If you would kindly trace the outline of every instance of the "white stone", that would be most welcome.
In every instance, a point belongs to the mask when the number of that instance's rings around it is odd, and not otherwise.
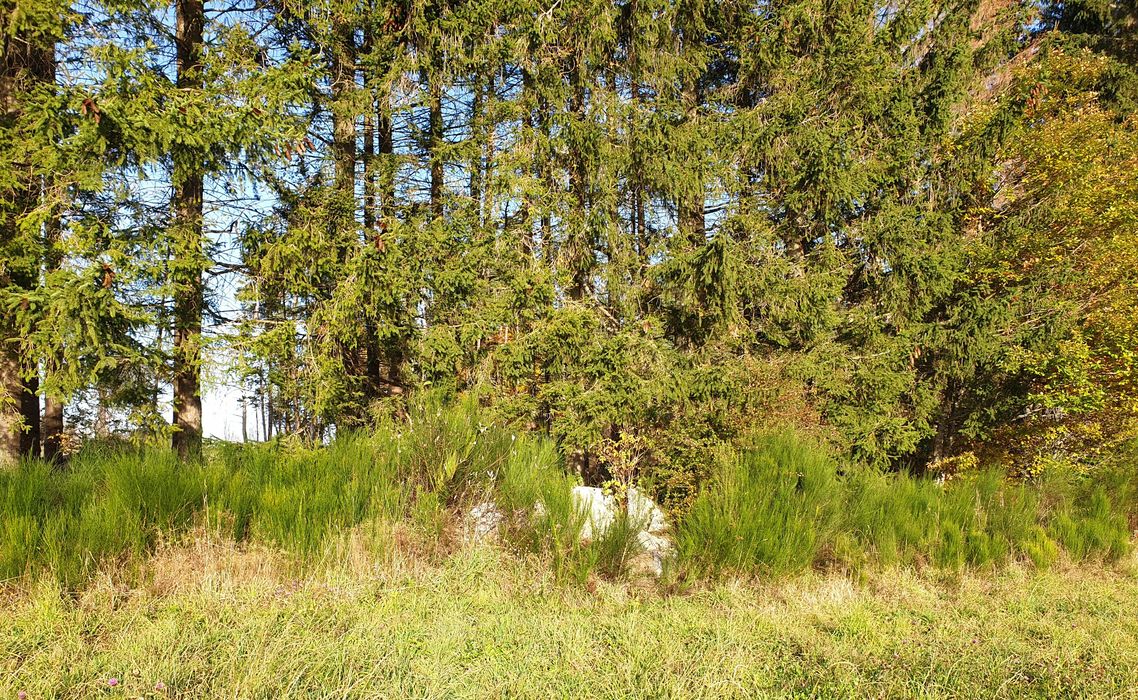
[[[596,487],[577,486],[572,489],[571,496],[573,508],[584,518],[578,538],[583,542],[591,541],[602,535],[613,525],[622,507],[626,506],[631,526],[637,529],[636,537],[639,551],[632,564],[633,568],[650,573],[658,577],[662,574],[664,562],[674,554],[674,545],[666,535],[668,524],[663,511],[646,495],[634,487],[629,488],[626,495],[627,499],[623,504],[613,496]],[[535,517],[542,517],[547,512],[544,504],[540,502],[534,504],[533,512]],[[492,512],[498,515],[489,529],[492,533],[503,518],[495,507]],[[493,509],[493,504],[481,504],[471,511],[471,521],[480,522],[474,516],[477,509],[487,505]],[[492,511],[478,510],[479,514]]]
[[[604,533],[613,523],[619,510],[616,499],[612,496],[604,493],[602,489],[594,487],[576,486],[572,493],[573,505],[579,511],[583,511],[585,520],[581,533],[582,540],[590,540]],[[647,496],[634,487],[630,487],[627,492],[627,511],[631,524],[638,529],[651,533],[659,533],[667,530],[667,522],[663,511]]]
[[[466,520],[467,537],[474,542],[479,542],[496,536],[500,525],[505,521],[505,516],[493,502],[486,501],[473,506],[468,512]]]
[[[637,536],[637,540],[643,552],[642,556],[645,567],[658,577],[662,575],[664,562],[674,554],[675,547],[669,539],[646,531],[640,531]]]
[[[659,533],[667,529],[667,522],[663,511],[655,504],[653,500],[642,493],[634,487],[630,487],[627,494],[628,502],[628,512],[631,522],[648,533]]]
[[[602,489],[594,487],[577,486],[572,489],[572,502],[575,510],[584,514],[585,518],[580,534],[580,540],[591,540],[601,535],[612,525],[616,515],[615,500],[612,496],[604,494]]]

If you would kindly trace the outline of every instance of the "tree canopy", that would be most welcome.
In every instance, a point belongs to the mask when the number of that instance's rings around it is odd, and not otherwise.
[[[81,0],[10,0],[0,5],[3,22],[0,146],[9,165],[0,176],[0,455],[57,454],[67,408],[69,432],[169,436],[186,457],[200,449],[203,370],[240,387],[257,438],[290,435],[319,440],[396,412],[417,392],[473,393],[505,419],[555,436],[588,481],[634,459],[666,498],[686,499],[698,487],[716,444],[777,424],[815,431],[867,466],[948,470],[979,457],[1026,476],[1054,464],[1086,469],[1138,427],[1138,52],[1134,3],[892,2],[864,1],[446,0]]]

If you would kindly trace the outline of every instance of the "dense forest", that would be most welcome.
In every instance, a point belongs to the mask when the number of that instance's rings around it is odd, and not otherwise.
[[[973,698],[1133,697],[1138,686],[1138,48],[1138,0],[0,0],[0,697],[37,698]],[[227,436],[214,429],[221,413],[241,420]]]
[[[4,0],[0,88],[0,382],[0,459],[58,458],[80,439],[117,434],[171,443],[184,458],[201,453],[203,384],[219,380],[241,385],[248,437],[320,441],[401,414],[416,393],[470,394],[509,424],[549,434],[590,484],[635,467],[666,501],[685,500],[699,487],[710,452],[759,428],[791,426],[814,433],[856,464],[949,475],[981,462],[1022,477],[1053,468],[1085,472],[1135,435],[1138,397],[1138,10],[1133,0],[1076,2],[791,0],[769,2],[646,0],[79,0]]]

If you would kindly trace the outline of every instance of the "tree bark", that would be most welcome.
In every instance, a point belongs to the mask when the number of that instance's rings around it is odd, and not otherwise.
[[[552,155],[550,143],[552,135],[550,107],[548,101],[543,97],[538,98],[538,118],[543,140],[542,148],[537,151],[538,165],[538,178],[544,188],[547,198],[553,193],[554,185],[552,174]],[[540,234],[542,250],[548,268],[553,269],[555,258],[555,247],[553,243],[552,224],[552,217],[548,206],[544,206],[540,222]]]
[[[376,248],[384,250],[387,243],[385,238],[398,213],[396,202],[396,177],[397,163],[394,145],[394,132],[389,95],[377,95],[376,104],[377,170],[378,230],[374,232]],[[368,375],[377,396],[402,394],[402,366],[405,360],[402,338],[391,339],[383,348],[373,331],[368,344]],[[436,200],[441,204],[432,184],[432,211]],[[435,176],[432,168],[432,182]]]
[[[483,220],[482,203],[483,185],[484,181],[483,160],[487,134],[483,112],[485,108],[483,102],[487,98],[489,79],[485,84],[479,79],[473,90],[470,126],[471,138],[474,142],[475,148],[470,163],[469,193],[477,222],[480,226]]]
[[[391,219],[396,215],[395,198],[395,170],[393,129],[387,95],[377,95],[375,117],[377,170],[375,191],[378,220],[378,229],[369,233],[374,237],[373,245],[382,251],[387,244],[384,238]],[[397,380],[399,368],[392,363],[399,361],[392,356],[391,350],[382,348],[374,327],[370,330],[367,347],[368,359],[367,371],[371,390],[374,398],[390,392]],[[383,366],[385,359],[389,365],[385,375]]]
[[[697,171],[691,174],[694,181],[690,191],[681,192],[677,208],[677,222],[681,233],[691,246],[703,246],[706,242],[705,203],[704,184],[701,173]],[[682,95],[686,122],[690,125],[697,117],[700,98],[696,81],[689,77],[685,82]]]
[[[350,15],[342,14],[333,19],[330,49],[331,59],[331,111],[333,131],[332,151],[334,164],[335,218],[337,233],[337,259],[340,265],[346,265],[351,258],[359,253],[360,238],[356,222],[357,203],[356,188],[358,145],[357,141],[356,68],[357,55],[356,30],[358,25]],[[361,425],[366,418],[366,407],[371,394],[368,367],[371,353],[369,347],[375,330],[366,317],[366,309],[361,309],[360,322],[350,341],[339,341],[338,350],[345,374],[353,382],[356,392],[345,420],[345,425]],[[365,125],[363,176],[365,180],[363,206],[365,237],[373,236],[374,214],[370,201],[370,187],[367,180],[370,175],[371,126],[369,109],[364,119]],[[310,436],[317,432],[316,424],[310,422],[303,434]]]
[[[19,373],[19,359],[13,343],[9,342],[12,334],[4,327],[4,342],[0,344],[0,400],[0,467],[5,467],[16,463],[20,457],[22,429],[22,405],[19,399],[24,388]]]
[[[64,428],[64,402],[47,395],[44,401],[44,407],[41,427],[43,438],[43,458],[50,462],[57,462],[63,458],[62,448]]]
[[[200,456],[202,443],[202,410],[200,384],[202,314],[204,305],[203,264],[203,234],[204,170],[196,154],[190,151],[181,154],[181,164],[176,153],[173,204],[175,216],[173,232],[174,263],[171,268],[174,279],[173,425],[172,447],[182,459],[195,459]],[[176,0],[177,86],[182,90],[200,90],[203,86],[201,66],[205,17],[203,0]]]
[[[628,9],[629,22],[627,31],[628,57],[632,76],[630,88],[634,118],[630,129],[631,171],[630,176],[633,242],[637,257],[638,265],[633,273],[638,280],[648,265],[647,255],[648,245],[646,237],[645,188],[643,153],[642,142],[640,138],[643,98],[641,82],[642,72],[638,37],[636,33],[639,14],[639,0],[631,0]]]
[[[590,287],[590,279],[595,259],[594,243],[588,221],[588,181],[589,173],[582,147],[577,143],[572,156],[569,175],[573,209],[573,221],[569,222],[569,263],[571,270],[570,298],[577,301],[584,299]],[[575,78],[574,92],[569,104],[569,110],[576,122],[581,123],[585,118],[586,87],[581,65],[582,58],[578,57],[574,74]]]
[[[20,456],[23,421],[23,384],[20,372],[17,323],[6,310],[0,313],[0,466],[9,466],[16,463]],[[6,127],[18,119],[18,84],[24,72],[24,52],[20,49],[27,44],[25,36],[18,34],[12,37],[3,37],[9,44],[0,55],[3,59],[0,68],[0,118]],[[13,215],[0,211],[0,247],[0,253],[7,254],[16,241],[18,234],[18,224]],[[6,287],[14,283],[12,272],[8,265],[0,265],[0,287]]]
[[[381,220],[395,216],[395,175],[396,165],[394,159],[394,141],[393,128],[387,96],[378,96],[376,119],[378,167],[378,192],[379,204],[378,209],[381,222],[381,229],[387,224]]]
[[[532,263],[535,250],[535,241],[533,215],[533,211],[535,207],[535,198],[532,192],[527,191],[524,196],[519,217],[522,223],[521,240],[521,251],[527,262]],[[523,118],[523,122],[526,132],[533,138],[535,131],[534,107],[529,101],[534,91],[533,79],[529,71],[522,68],[522,86],[523,102],[528,106]],[[535,156],[533,166],[533,173],[536,179],[540,179],[540,167],[537,163],[537,153],[535,149]]]
[[[363,172],[364,188],[363,221],[366,237],[370,238],[374,233],[376,225],[376,214],[377,210],[376,201],[375,162],[375,128],[372,114],[368,113],[364,115],[363,134]]]
[[[364,88],[369,94],[369,108],[364,112],[363,119],[362,139],[363,143],[362,162],[364,195],[363,208],[363,220],[366,238],[373,236],[376,224],[377,204],[375,151],[376,131],[376,115],[377,91],[373,86],[368,84],[368,78],[365,72]],[[364,31],[362,52],[365,57],[370,55],[375,44],[370,24]]]
[[[41,435],[43,458],[50,462],[58,462],[62,457],[62,449],[64,425],[64,401],[56,396],[45,393],[41,426]],[[54,211],[48,222],[45,237],[45,269],[48,276],[57,271],[62,263],[62,256],[59,246],[61,234],[61,224],[58,211]],[[46,359],[46,373],[61,370],[64,360],[58,356]]]
[[[485,225],[489,222],[493,214],[493,193],[491,189],[494,176],[494,165],[496,154],[496,131],[494,122],[486,121],[483,125],[484,143],[481,152],[482,169],[479,206],[481,214],[480,224]],[[487,78],[486,93],[484,99],[486,105],[493,105],[497,100],[496,84],[493,74]],[[529,246],[532,250],[532,239]],[[483,107],[484,111],[490,107]]]

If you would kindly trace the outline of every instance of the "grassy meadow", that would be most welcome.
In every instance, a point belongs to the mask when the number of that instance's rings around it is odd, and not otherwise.
[[[289,578],[274,555],[199,540],[193,545],[164,549],[151,561],[145,582],[127,590],[103,576],[73,599],[47,579],[5,600],[5,623],[0,626],[0,697],[54,698],[131,697],[226,698],[727,698],[782,697],[869,698],[1108,698],[1135,697],[1138,678],[1138,582],[1132,561],[1118,567],[1058,567],[1039,573],[1015,564],[990,577],[966,573],[942,581],[904,569],[884,571],[858,583],[837,574],[809,572],[772,582],[726,580],[671,596],[623,581],[568,588],[536,573],[531,564],[489,547],[466,549],[432,565],[387,561],[382,573],[339,567],[302,580]]]
[[[584,518],[569,498],[573,482],[551,442],[495,426],[471,404],[420,407],[405,421],[315,447],[289,443],[212,446],[202,464],[179,463],[169,452],[130,446],[92,446],[75,456],[65,471],[32,460],[0,475],[0,571],[4,622],[0,626],[0,698],[173,697],[187,698],[720,697],[1126,697],[1138,681],[1138,564],[1131,546],[1135,496],[1125,473],[1019,483],[984,471],[946,481],[844,467],[815,443],[791,433],[765,434],[720,457],[714,480],[683,513],[670,513],[675,552],[658,580],[639,566],[635,523],[619,523],[593,542],[577,537]],[[505,516],[494,541],[472,542],[464,513],[486,500],[495,502]]]

